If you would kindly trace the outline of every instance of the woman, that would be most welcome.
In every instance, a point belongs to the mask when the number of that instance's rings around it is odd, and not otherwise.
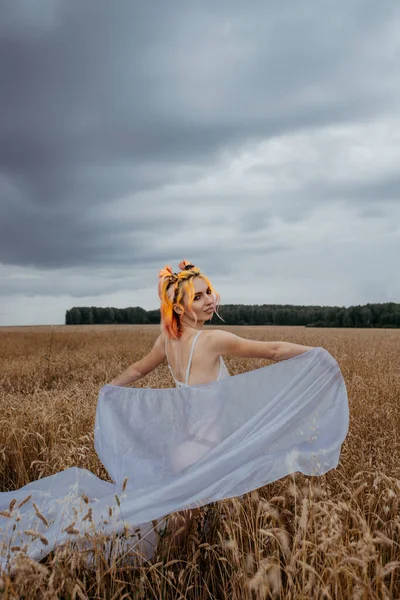
[[[161,332],[149,354],[100,389],[96,412],[94,443],[98,455],[113,482],[103,481],[87,470],[74,467],[30,483],[18,490],[0,493],[0,567],[10,568],[20,552],[39,560],[55,548],[71,541],[92,555],[92,535],[102,534],[110,542],[106,555],[110,561],[124,553],[128,561],[135,561],[138,553],[152,559],[157,541],[153,524],[170,515],[183,514],[184,528],[176,536],[178,545],[184,540],[191,524],[191,510],[222,499],[240,496],[296,471],[309,475],[322,475],[338,465],[341,445],[347,435],[349,418],[346,388],[337,362],[326,350],[284,342],[267,342],[247,340],[223,330],[203,330],[204,324],[217,310],[219,297],[207,277],[188,261],[182,261],[180,274],[173,273],[168,266],[159,272],[159,292],[161,303]],[[166,358],[175,382],[175,388],[125,388],[158,367]],[[226,354],[246,358],[268,358],[278,363],[230,377],[222,358]]]
[[[169,265],[160,271],[158,291],[161,302],[161,332],[149,354],[139,361],[131,365],[121,374],[111,381],[111,385],[125,386],[139,380],[167,360],[176,387],[185,387],[202,386],[230,376],[222,357],[227,355],[245,358],[262,358],[279,361],[291,358],[308,351],[314,347],[284,342],[270,342],[249,340],[222,330],[204,330],[204,324],[211,319],[218,306],[220,297],[213,287],[209,279],[195,266],[184,259],[179,265],[180,273],[173,273]],[[176,541],[179,545],[184,541],[200,509],[180,513],[184,524],[178,536],[175,525],[174,531]],[[210,429],[202,435],[203,442],[216,442],[218,438],[218,431]],[[182,446],[178,469],[188,465],[187,448]],[[195,459],[200,455],[196,452]]]
[[[312,349],[314,347],[284,342],[268,342],[248,340],[223,330],[215,330],[203,331],[205,322],[211,319],[219,303],[219,295],[214,289],[210,281],[198,268],[184,259],[179,265],[182,272],[175,274],[168,265],[159,272],[159,294],[161,302],[161,331],[151,351],[144,358],[128,367],[124,372],[110,382],[111,385],[124,386],[132,383],[147,375],[166,360],[177,387],[207,384],[230,375],[221,356],[228,355],[246,358],[262,358],[279,361],[291,358]],[[196,344],[196,353],[193,352]]]

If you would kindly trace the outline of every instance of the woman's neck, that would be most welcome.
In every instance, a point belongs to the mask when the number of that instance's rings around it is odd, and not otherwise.
[[[180,324],[182,332],[182,334],[186,332],[186,331],[190,331],[194,330],[199,331],[203,330],[204,324],[203,322],[199,323],[198,323],[195,325],[191,325],[187,323],[184,322]]]

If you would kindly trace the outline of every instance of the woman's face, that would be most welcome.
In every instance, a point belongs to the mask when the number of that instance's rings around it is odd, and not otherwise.
[[[199,277],[193,278],[193,283],[195,292],[191,309],[196,315],[198,321],[205,321],[212,318],[215,307],[215,301],[211,290],[203,279]],[[189,311],[186,297],[184,295],[183,304],[185,311],[185,316],[191,319],[194,319],[193,314]]]

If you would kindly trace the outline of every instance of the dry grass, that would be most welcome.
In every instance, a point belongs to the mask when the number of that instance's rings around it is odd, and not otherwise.
[[[339,467],[321,477],[307,477],[297,473],[237,499],[223,501],[202,508],[185,547],[172,551],[168,537],[160,538],[158,554],[154,563],[136,567],[126,561],[109,565],[102,559],[101,544],[97,552],[95,572],[85,568],[80,554],[67,549],[56,551],[40,564],[26,559],[14,577],[0,577],[0,598],[53,598],[240,599],[283,598],[287,600],[313,598],[391,599],[400,597],[400,525],[399,506],[400,484],[400,331],[390,330],[353,330],[270,327],[226,328],[246,337],[270,340],[286,340],[325,348],[338,360],[347,385],[350,407],[350,431],[343,446]],[[17,489],[31,481],[75,465],[90,470],[102,478],[109,479],[93,449],[93,429],[97,395],[100,387],[149,350],[158,333],[158,326],[85,326],[81,327],[1,328],[0,333],[0,491]],[[171,387],[172,381],[167,366],[163,366],[135,385],[142,387]],[[228,358],[226,362],[232,375],[266,365],[269,361]]]

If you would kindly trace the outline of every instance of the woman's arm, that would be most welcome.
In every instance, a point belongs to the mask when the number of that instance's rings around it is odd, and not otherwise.
[[[110,385],[121,386],[125,386],[130,384],[142,378],[144,376],[137,370],[136,363],[131,365],[124,371],[110,382]]]
[[[235,356],[245,358],[263,358],[275,361],[279,361],[291,358],[312,349],[313,347],[286,342],[274,341],[275,342],[258,341],[246,339],[226,331],[220,330],[215,330],[211,332],[211,343],[217,354]]]
[[[125,386],[138,380],[145,376],[161,364],[165,358],[165,348],[162,336],[162,334],[160,334],[155,343],[151,351],[142,359],[131,365],[124,371],[110,382],[111,385],[121,386]]]
[[[278,342],[278,348],[275,359],[276,361],[280,361],[295,357],[310,350],[315,347],[308,346],[287,342]]]

